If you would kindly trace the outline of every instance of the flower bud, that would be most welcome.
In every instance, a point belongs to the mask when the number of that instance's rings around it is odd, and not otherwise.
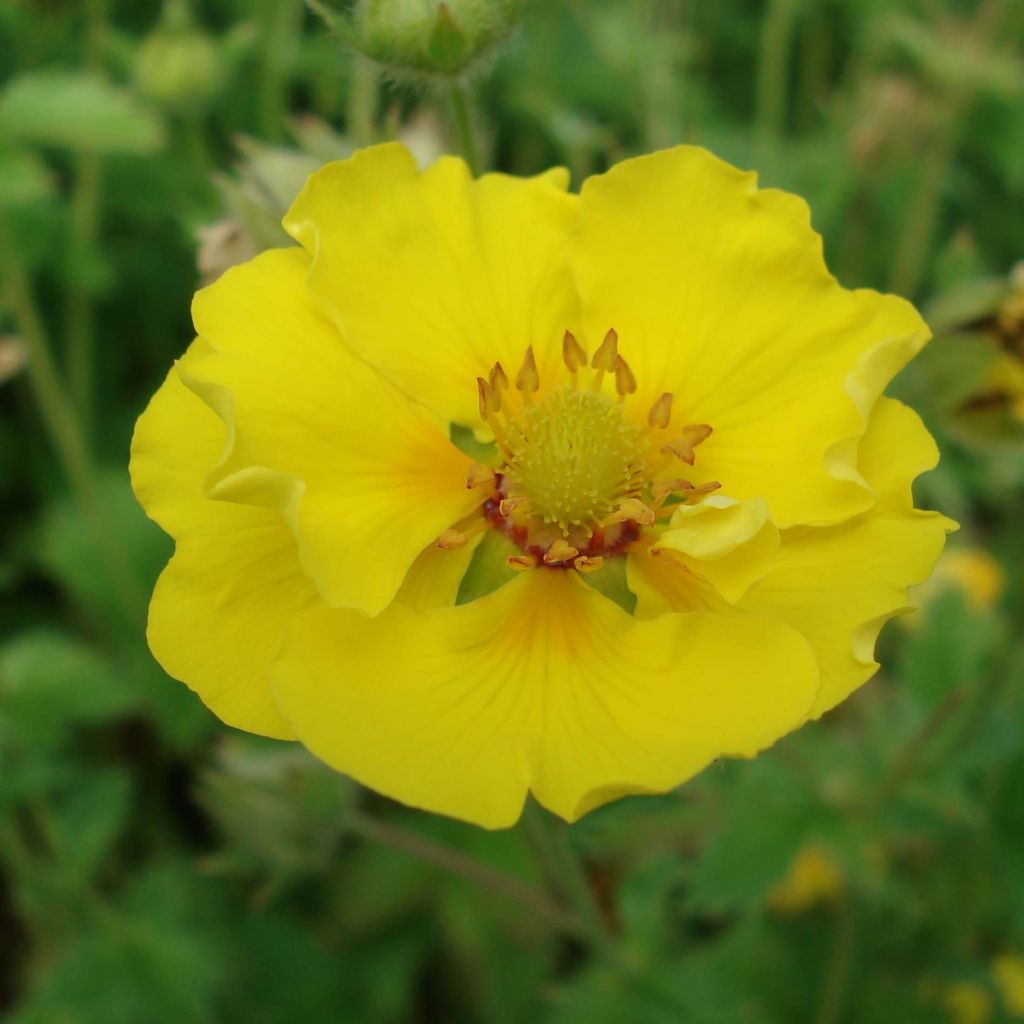
[[[138,52],[135,70],[135,84],[143,95],[169,110],[183,112],[200,110],[217,94],[222,80],[222,67],[215,42],[193,21],[185,4],[173,2],[166,5],[159,25],[142,43]]]
[[[455,76],[467,71],[506,37],[514,29],[525,0],[373,0],[361,0],[351,21],[343,30],[343,35],[354,48],[397,73]]]

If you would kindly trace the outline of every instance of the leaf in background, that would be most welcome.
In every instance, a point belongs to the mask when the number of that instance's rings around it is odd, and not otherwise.
[[[53,179],[51,173],[38,156],[28,150],[4,148],[0,150],[0,208],[18,206],[47,198],[53,194]]]
[[[15,638],[0,649],[0,735],[6,735],[25,748],[56,747],[65,740],[68,730],[77,725],[106,722],[126,714],[135,707],[138,698],[129,681],[116,667],[93,649],[67,635],[48,630],[41,630]]]
[[[125,90],[87,73],[40,71],[20,75],[9,81],[0,93],[0,140],[96,152],[147,155],[155,152],[163,145],[164,133],[161,119]]]

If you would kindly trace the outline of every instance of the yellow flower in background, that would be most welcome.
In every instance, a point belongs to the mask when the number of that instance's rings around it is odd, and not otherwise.
[[[826,851],[815,845],[807,845],[800,850],[791,863],[785,878],[768,892],[768,905],[781,914],[797,914],[818,904],[833,902],[843,889],[843,875],[835,861]]]
[[[1024,1018],[1024,958],[1014,954],[1004,954],[992,959],[992,975],[1006,1011],[1015,1017]]]
[[[667,791],[721,756],[750,756],[838,703],[874,673],[873,644],[884,621],[907,607],[907,588],[928,577],[951,523],[912,507],[911,480],[937,460],[936,446],[913,411],[880,394],[889,380],[928,340],[927,327],[903,299],[841,288],[827,272],[806,204],[690,146],[624,162],[570,194],[562,170],[525,180],[496,174],[473,180],[461,160],[445,157],[423,173],[400,145],[372,147],[314,173],[283,222],[300,247],[264,253],[197,294],[193,310],[198,337],[140,418],[133,444],[132,477],[138,500],[178,543],[150,606],[149,645],[168,673],[188,683],[226,723],[264,735],[298,740],[330,765],[402,802],[496,828],[514,823],[528,793],[569,821],[622,794]]]
[[[958,587],[963,593],[968,606],[976,612],[986,612],[993,608],[1003,593],[1006,583],[1006,574],[1000,562],[982,547],[966,545],[951,548],[943,552],[936,566],[933,577],[922,587],[923,599],[927,600],[931,593],[950,586]]]
[[[948,1013],[950,1024],[985,1024],[991,1019],[992,1007],[992,998],[986,989],[972,982],[960,981],[946,986],[942,994],[942,1005]]]

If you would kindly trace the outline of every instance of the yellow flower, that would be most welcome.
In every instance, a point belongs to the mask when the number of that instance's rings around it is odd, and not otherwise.
[[[921,603],[926,603],[933,594],[951,586],[959,589],[963,592],[967,605],[976,612],[986,612],[993,608],[1005,589],[1006,575],[1002,566],[996,558],[982,547],[966,545],[947,549],[938,561],[933,577],[915,595]]]
[[[1024,1017],[1024,958],[1013,954],[1005,954],[992,959],[992,974],[1006,1010],[1014,1017]]]
[[[950,1024],[984,1024],[991,1019],[991,997],[986,989],[972,982],[960,981],[946,986],[942,996],[942,1004],[949,1014]]]
[[[839,867],[825,851],[815,845],[807,845],[801,849],[794,858],[784,879],[768,892],[768,902],[771,907],[782,914],[796,914],[817,904],[832,902],[843,889],[843,877]]]
[[[269,736],[298,739],[327,763],[396,800],[496,828],[515,822],[528,792],[569,821],[622,794],[667,791],[722,755],[748,757],[843,699],[874,673],[873,643],[885,619],[907,608],[907,588],[929,575],[950,523],[912,508],[911,479],[936,462],[936,447],[914,412],[880,394],[894,373],[925,344],[929,332],[912,307],[896,297],[843,289],[828,275],[806,205],[696,148],[684,147],[625,162],[571,194],[560,169],[527,180],[492,174],[473,181],[461,160],[445,157],[423,173],[400,145],[372,147],[314,173],[283,222],[300,247],[266,252],[197,294],[193,311],[198,337],[138,421],[131,474],[139,501],[178,543],[150,606],[149,645],[169,673],[189,684],[226,723]]]

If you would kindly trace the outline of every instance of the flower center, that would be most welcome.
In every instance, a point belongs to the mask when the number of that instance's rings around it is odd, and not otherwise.
[[[554,524],[567,536],[572,528],[601,522],[630,496],[638,497],[643,489],[645,464],[643,457],[650,443],[639,425],[624,415],[624,407],[604,395],[563,385],[536,404],[526,406],[508,430],[505,478],[508,495],[526,498],[533,515],[546,524]]]
[[[590,572],[601,568],[605,558],[621,554],[648,527],[681,503],[719,488],[718,481],[696,486],[671,472],[677,460],[693,466],[696,447],[712,433],[707,424],[685,425],[678,436],[669,435],[673,397],[665,392],[650,409],[645,420],[636,418],[626,400],[638,389],[633,373],[618,351],[617,333],[610,329],[591,360],[570,331],[565,333],[562,352],[569,380],[536,399],[541,383],[531,346],[513,383],[519,396],[513,405],[509,379],[500,363],[495,364],[487,379],[477,378],[480,414],[494,433],[498,466],[475,464],[468,474],[467,486],[485,491],[480,513],[444,532],[437,542],[443,548],[460,548],[472,533],[491,527],[507,536],[521,553],[507,559],[512,568],[526,569],[541,565]],[[593,371],[588,386],[582,388],[579,371],[589,364]],[[613,378],[616,398],[604,393],[605,378]]]

